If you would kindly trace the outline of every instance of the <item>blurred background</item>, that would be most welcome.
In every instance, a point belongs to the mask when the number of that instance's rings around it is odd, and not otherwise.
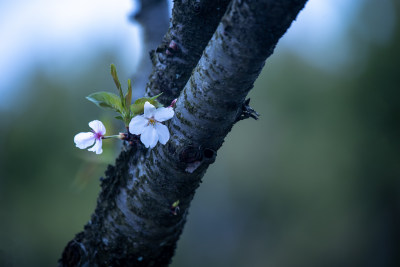
[[[399,101],[400,75],[398,64],[400,57],[400,3],[394,0],[310,0],[278,45],[250,94],[252,106],[262,115],[258,121],[250,120],[239,122],[228,136],[215,162],[207,172],[193,202],[186,226],[171,267],[188,266],[399,266],[400,189],[400,109]],[[84,1],[16,0],[0,2],[0,266],[55,266],[65,245],[85,224],[94,210],[99,187],[99,180],[108,164],[112,165],[121,145],[112,140],[105,142],[103,155],[99,155],[74,147],[73,138],[76,133],[89,130],[87,123],[95,118],[105,122],[108,134],[118,133],[123,126],[113,118],[114,113],[101,110],[84,98],[94,91],[114,91],[114,86],[109,71],[110,63],[116,64],[122,82],[141,70],[140,63],[148,55],[142,50],[140,26],[128,17],[139,7],[133,0],[105,1]]]

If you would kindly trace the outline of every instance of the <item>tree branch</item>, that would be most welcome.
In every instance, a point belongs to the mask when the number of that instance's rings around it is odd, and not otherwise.
[[[96,210],[83,232],[79,233],[65,248],[60,264],[64,266],[167,266],[170,261],[185,223],[191,200],[208,166],[215,160],[216,152],[221,146],[225,137],[240,116],[245,98],[262,68],[267,57],[271,55],[278,40],[283,35],[304,5],[307,0],[275,0],[251,1],[233,0],[178,99],[175,111],[176,115],[169,124],[172,139],[164,146],[157,146],[152,150],[147,150],[139,143],[125,147],[118,158],[115,167],[109,166],[106,172],[106,178],[102,180],[102,190],[99,197]],[[168,87],[164,95],[170,97],[180,92],[179,88]],[[171,59],[171,69],[183,63],[179,60],[175,61]],[[152,85],[157,84],[157,78],[153,77]],[[165,70],[160,68],[161,73],[170,73]],[[164,97],[164,101],[171,100]],[[177,205],[179,199],[179,213]]]
[[[223,18],[212,39],[208,45],[184,90],[177,102],[176,116],[171,126],[174,136],[185,136],[176,141],[180,143],[190,141],[215,150],[219,149],[225,137],[242,111],[242,106],[246,96],[261,71],[267,57],[271,55],[279,39],[283,35],[304,5],[306,1],[302,0],[287,0],[285,1],[234,1],[227,13]]]
[[[147,95],[152,96],[163,93],[158,99],[162,103],[166,105],[173,99],[177,98],[189,78],[192,71],[200,58],[203,51],[216,29],[221,18],[225,12],[230,0],[175,0],[172,15],[171,25],[162,42],[155,51],[150,52],[153,64],[153,71],[149,78],[149,82],[147,86]]]

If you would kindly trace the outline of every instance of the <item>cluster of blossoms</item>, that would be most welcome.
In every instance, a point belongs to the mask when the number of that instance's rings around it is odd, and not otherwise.
[[[129,133],[136,135],[140,135],[140,139],[146,148],[154,148],[158,142],[164,145],[166,144],[170,137],[169,129],[161,123],[172,118],[174,115],[174,111],[172,105],[166,108],[164,107],[157,108],[153,105],[146,101],[144,105],[144,114],[133,117],[129,124]],[[109,136],[105,136],[106,131],[105,127],[101,121],[95,120],[88,123],[92,130],[91,132],[83,132],[76,135],[75,134],[74,141],[77,147],[81,149],[85,149],[91,146],[93,146],[87,150],[100,154],[102,153],[102,139],[113,138],[117,138],[124,139],[124,134]]]
[[[116,138],[132,142],[139,136],[142,143],[148,148],[154,148],[158,142],[165,145],[170,137],[169,129],[161,123],[174,117],[174,112],[173,108],[176,102],[176,98],[169,107],[165,108],[156,100],[161,94],[151,97],[145,97],[137,99],[132,103],[132,87],[131,80],[128,78],[128,90],[124,95],[114,64],[111,64],[111,75],[117,88],[119,95],[108,92],[95,92],[85,98],[102,108],[110,109],[120,114],[116,118],[123,121],[129,133],[121,133],[118,135],[105,136],[106,130],[102,122],[97,120],[92,121],[88,124],[92,130],[91,132],[82,132],[74,136],[74,142],[78,148],[82,149],[91,148],[87,149],[101,155],[102,151],[102,139]]]

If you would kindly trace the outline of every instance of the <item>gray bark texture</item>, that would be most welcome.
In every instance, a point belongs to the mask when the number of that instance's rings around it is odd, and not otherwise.
[[[150,151],[139,142],[125,145],[114,166],[109,166],[101,180],[102,189],[98,198],[96,210],[82,232],[78,233],[73,240],[68,243],[59,262],[60,266],[166,266],[170,263],[187,218],[189,206],[205,172],[210,164],[214,162],[218,150],[222,145],[225,137],[237,121],[246,116],[246,103],[245,98],[265,64],[265,60],[271,55],[278,41],[286,31],[308,0],[239,0],[225,1],[205,0],[201,1],[179,0],[174,1],[173,15],[170,27],[161,44],[152,54],[153,70],[147,85],[147,94],[151,96],[163,92],[160,98],[163,104],[168,104],[178,96],[174,116],[167,124],[172,136],[166,145],[158,145]],[[179,200],[179,207],[172,206]]]

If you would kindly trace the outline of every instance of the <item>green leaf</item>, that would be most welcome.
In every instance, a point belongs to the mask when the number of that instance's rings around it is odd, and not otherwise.
[[[123,120],[125,119],[121,116],[116,116],[115,118],[119,120],[125,121]]]
[[[156,98],[157,98],[162,94],[160,94],[153,97],[145,97],[137,99],[130,107],[131,112],[132,110],[133,115],[136,115],[144,113],[144,106],[145,102],[148,102],[153,105],[157,108],[162,107],[162,104],[157,101]]]
[[[175,208],[179,206],[180,201],[178,200],[174,202],[171,206],[173,208]]]
[[[118,89],[121,89],[121,85],[117,74],[116,68],[114,64],[111,64],[111,74],[113,78],[115,84]]]
[[[117,73],[116,68],[114,64],[111,64],[111,74],[113,78],[115,85],[116,85],[119,92],[120,97],[121,105],[123,108],[125,105],[125,101],[121,86]]]
[[[95,104],[100,107],[105,108],[111,109],[117,112],[122,113],[123,113],[123,109],[121,103],[120,98],[116,95],[112,93],[106,92],[96,92],[86,97],[87,99]]]
[[[144,104],[133,104],[130,106],[130,110],[131,110],[133,116],[138,115],[144,113]]]
[[[132,88],[131,81],[132,80],[128,79],[128,90],[125,96],[125,106],[127,110],[127,112],[129,111],[129,107],[131,103],[132,99]]]
[[[161,93],[157,95],[150,98],[152,100],[154,100],[163,94],[164,93]],[[158,103],[162,106],[159,102],[156,103]]]

